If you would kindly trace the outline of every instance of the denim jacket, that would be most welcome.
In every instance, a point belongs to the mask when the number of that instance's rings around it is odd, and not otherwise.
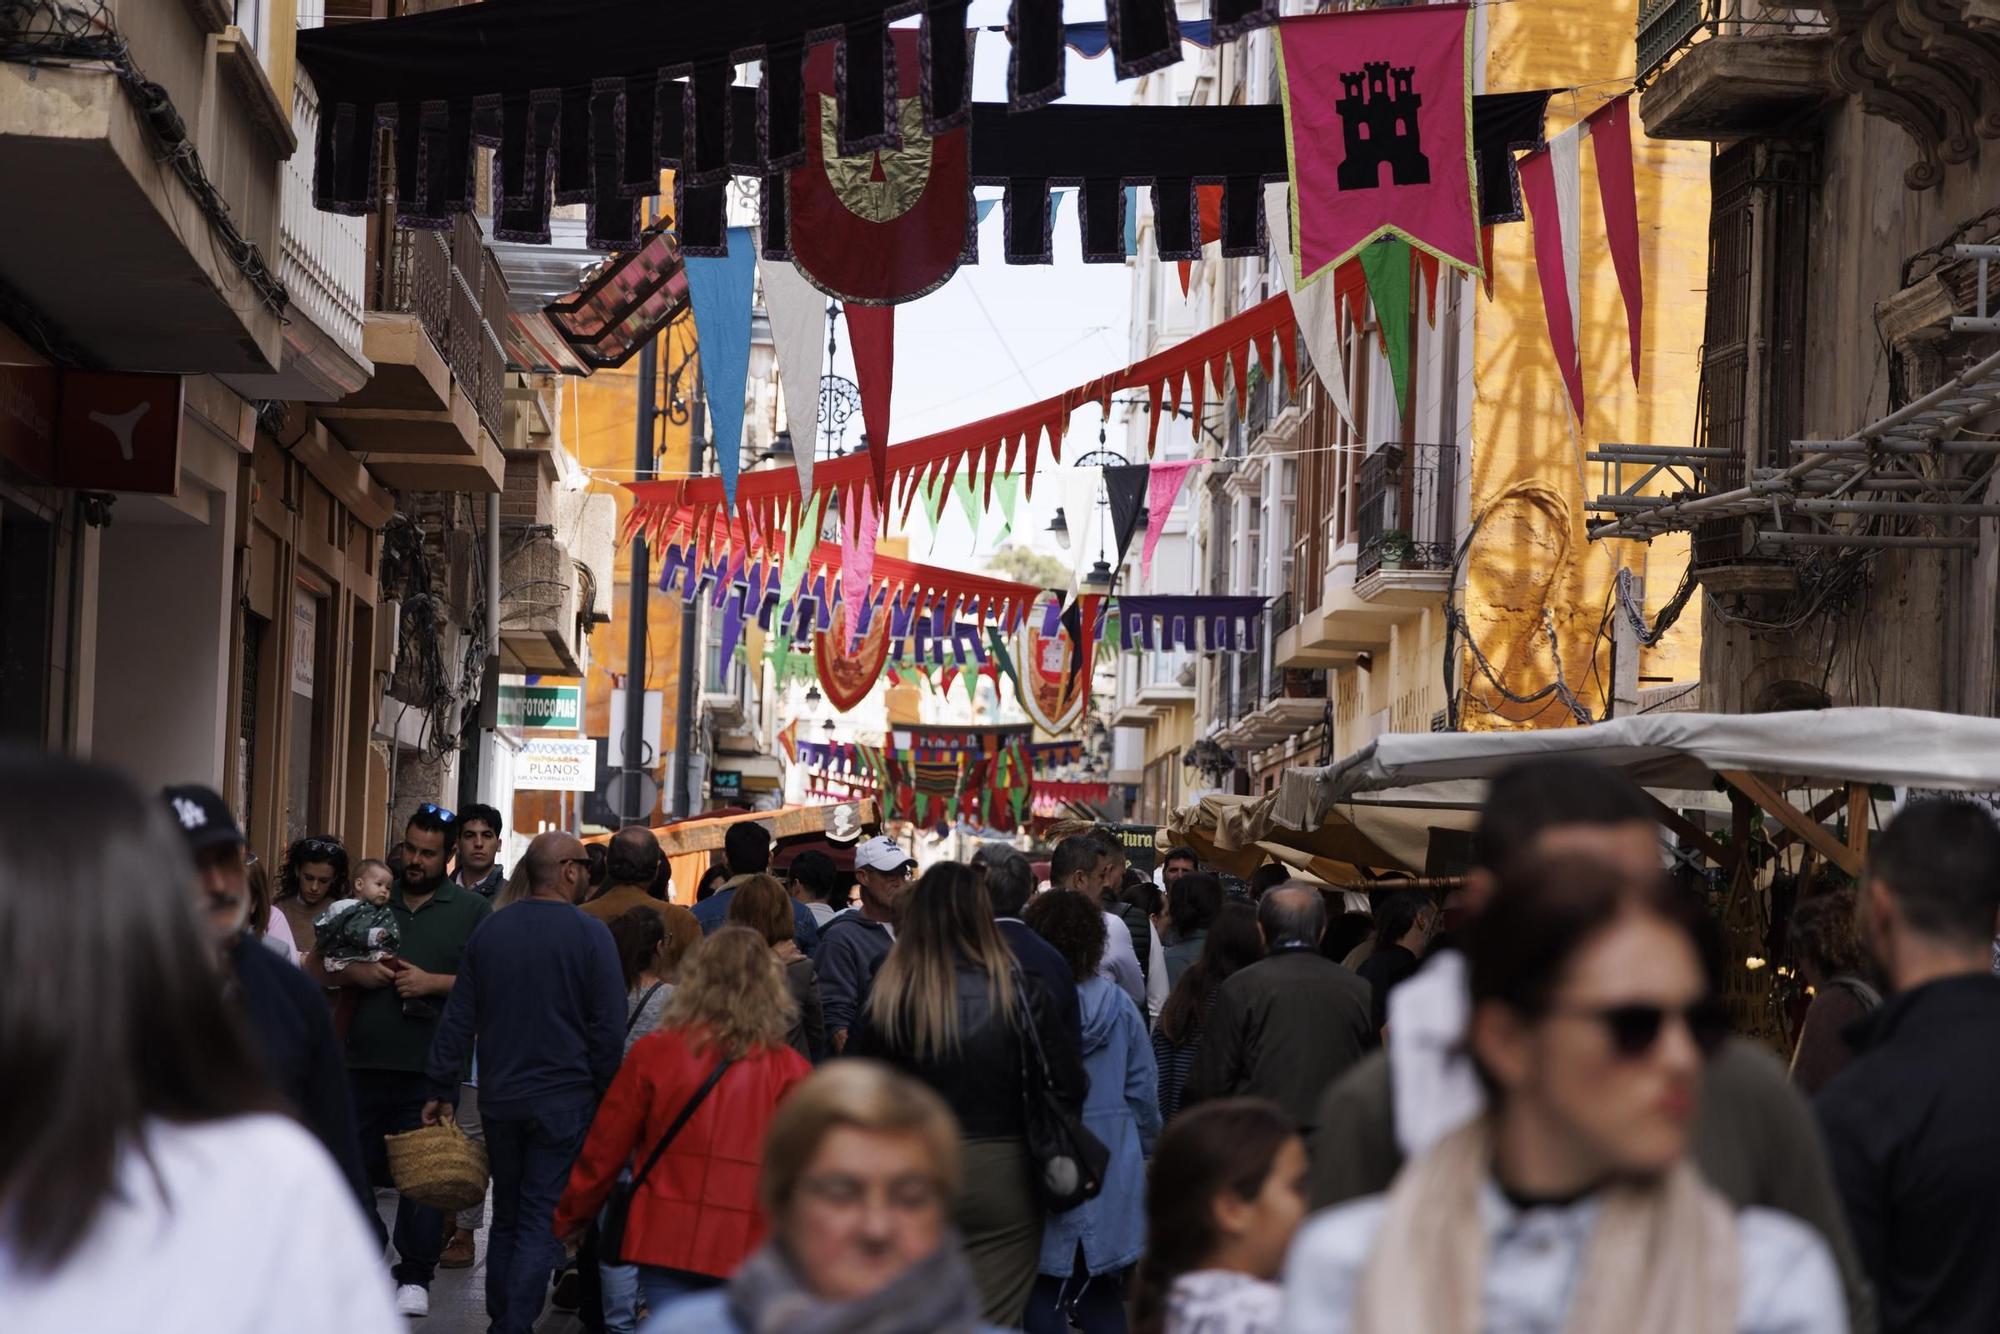
[[[1039,1270],[1043,1274],[1067,1276],[1074,1272],[1076,1249],[1081,1243],[1088,1272],[1094,1275],[1114,1272],[1136,1262],[1145,1249],[1145,1162],[1162,1127],[1157,1100],[1157,1069],[1144,1020],[1118,985],[1098,976],[1079,985],[1084,1062],[1090,1085],[1083,1112],[1084,1123],[1110,1150],[1110,1160],[1100,1195],[1073,1210],[1050,1216],[1045,1226]]]

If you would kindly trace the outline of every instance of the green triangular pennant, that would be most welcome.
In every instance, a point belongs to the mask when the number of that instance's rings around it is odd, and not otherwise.
[[[934,476],[919,484],[919,492],[923,505],[925,515],[934,536],[938,527],[945,496],[944,485],[941,476]]]
[[[1003,518],[1003,529],[1000,541],[1010,534],[1014,523],[1020,488],[1020,475],[1016,473],[1003,473],[993,477],[993,491]]]
[[[810,555],[819,539],[825,504],[825,492],[816,492],[801,515],[781,565],[781,604],[792,602],[796,597],[800,584],[807,574]]]
[[[971,529],[976,543],[980,525],[980,513],[974,493],[972,480],[964,475],[954,479],[952,488]]]
[[[1411,321],[1411,251],[1407,242],[1391,236],[1364,247],[1358,256],[1380,330],[1385,354],[1389,363],[1400,417],[1407,416]]]

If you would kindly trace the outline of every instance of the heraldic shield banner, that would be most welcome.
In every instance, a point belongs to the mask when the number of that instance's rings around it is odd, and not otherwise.
[[[1381,237],[1394,234],[1450,265],[1479,274],[1481,265],[1471,130],[1470,10],[1462,6],[1421,6],[1288,18],[1278,25],[1278,52],[1291,180],[1293,259],[1300,287]]]
[[[805,70],[805,162],[787,174],[790,243],[796,266],[817,288],[842,301],[862,305],[886,305],[913,300],[934,291],[950,278],[968,251],[975,228],[966,126],[927,136],[919,90],[918,29],[893,29],[898,80],[897,117],[901,145],[843,155],[838,145],[835,43],[823,42],[812,48]]]

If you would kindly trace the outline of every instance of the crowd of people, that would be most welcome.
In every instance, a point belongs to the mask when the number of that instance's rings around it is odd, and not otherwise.
[[[1529,762],[1493,780],[1463,880],[1442,897],[1388,886],[1365,915],[1281,867],[1229,882],[1177,847],[1147,876],[1108,830],[1074,834],[1051,848],[1046,876],[1005,843],[925,868],[886,834],[854,844],[850,871],[818,849],[773,872],[770,834],[737,822],[691,907],[673,903],[666,857],[651,831],[628,827],[595,848],[564,832],[541,833],[504,869],[499,812],[418,807],[388,861],[357,860],[336,838],[301,838],[268,880],[221,797],[193,786],[149,798],[115,775],[68,759],[0,757],[0,1267],[0,1328],[372,1333],[426,1315],[436,1269],[484,1261],[490,1330],[526,1334],[555,1298],[611,1334],[923,1334],[1017,1328],[1033,1334],[1273,1334],[1309,1331],[1676,1334],[1985,1331],[2000,1328],[2000,1273],[1984,1251],[2000,1212],[2000,1057],[1982,1024],[2000,1012],[1992,949],[2000,906],[2000,823],[1972,802],[1912,802],[1876,838],[1859,884],[1816,883],[1790,912],[1791,956],[1810,988],[1791,1062],[1731,1030],[1715,914],[1697,890],[1664,874],[1656,806],[1620,775],[1562,759]],[[491,1197],[452,1216],[393,1190],[385,1137],[448,1123],[485,1145]]]

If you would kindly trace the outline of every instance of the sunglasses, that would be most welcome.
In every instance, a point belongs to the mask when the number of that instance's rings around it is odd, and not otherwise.
[[[453,823],[456,819],[456,812],[433,803],[423,803],[418,809],[422,813],[434,816],[444,823]]]
[[[300,841],[306,850],[316,852],[339,852],[344,851],[343,845],[336,839],[321,837],[310,837]]]
[[[1638,1060],[1654,1050],[1670,1018],[1684,1024],[1692,1041],[1704,1057],[1712,1056],[1729,1034],[1730,1026],[1727,1010],[1718,1001],[1706,1000],[1684,1007],[1666,1007],[1642,1003],[1560,1010],[1554,1012],[1594,1020],[1603,1025],[1618,1057]]]

